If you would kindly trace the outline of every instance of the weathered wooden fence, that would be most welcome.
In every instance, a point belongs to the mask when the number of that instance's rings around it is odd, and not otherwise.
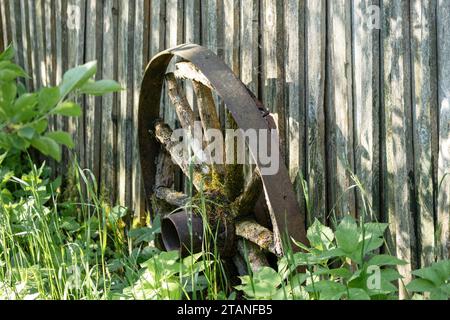
[[[17,60],[33,77],[25,82],[31,88],[59,83],[64,70],[86,61],[98,59],[99,77],[117,79],[128,89],[120,94],[84,99],[85,112],[81,119],[67,121],[57,118],[52,120],[53,128],[70,130],[76,138],[78,156],[82,166],[92,169],[105,191],[112,199],[137,211],[142,210],[141,183],[136,138],[137,102],[143,70],[150,57],[163,49],[183,43],[199,43],[210,48],[223,58],[242,79],[278,117],[283,146],[302,209],[307,210],[300,181],[305,178],[309,193],[308,220],[315,218],[325,221],[348,213],[360,217],[368,206],[373,210],[372,218],[390,222],[390,243],[393,251],[413,264],[404,267],[405,274],[413,267],[428,264],[438,256],[448,258],[450,195],[450,178],[444,179],[450,168],[450,2],[446,0],[283,0],[132,0],[0,0],[1,46],[12,42],[18,50]],[[354,186],[356,181],[364,187],[366,199]],[[59,166],[60,173],[67,168]]]

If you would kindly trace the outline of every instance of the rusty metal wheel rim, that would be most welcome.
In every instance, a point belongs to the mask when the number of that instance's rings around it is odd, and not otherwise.
[[[153,129],[153,125],[160,115],[160,104],[163,90],[164,78],[169,64],[175,56],[190,62],[206,76],[216,92],[223,100],[238,126],[244,130],[253,129],[258,130],[263,129],[270,130],[270,125],[260,111],[262,106],[254,99],[249,90],[234,74],[227,65],[208,49],[197,45],[185,44],[164,51],[155,56],[147,66],[142,83],[139,102],[138,121],[138,133],[140,156],[140,161],[146,199],[148,204],[154,193],[154,188],[156,176],[156,160],[160,149],[159,142],[149,134]],[[264,174],[262,178],[267,202],[275,214],[277,227],[280,233],[302,243],[306,243],[305,215],[300,211],[287,169],[280,153],[278,174],[269,176]],[[258,150],[249,149],[255,159]],[[154,214],[149,206],[152,218]],[[257,167],[262,166],[257,160]]]

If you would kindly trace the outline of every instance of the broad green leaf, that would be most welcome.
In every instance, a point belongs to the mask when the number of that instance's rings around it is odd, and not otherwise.
[[[65,101],[65,102],[59,104],[56,108],[52,110],[51,114],[56,114],[64,116],[73,117],[78,117],[82,115],[82,111],[81,107],[77,104],[73,102],[69,101]]]
[[[22,127],[22,128],[18,130],[18,135],[23,138],[30,140],[33,139],[33,138],[36,133],[35,129],[31,127],[27,126],[26,127]]]
[[[342,298],[347,292],[347,287],[342,284],[333,281],[324,280],[316,282],[307,286],[306,289],[309,292],[315,292],[320,294],[320,300],[338,300]]]
[[[80,92],[86,94],[96,96],[101,96],[108,93],[117,92],[122,90],[120,84],[115,81],[111,80],[101,80],[96,82],[94,81],[89,81],[84,84],[80,89]]]
[[[28,78],[28,76],[24,70],[19,66],[11,62],[7,61],[1,61],[0,64],[0,80],[3,81],[9,81],[14,80],[19,77]]]
[[[242,285],[236,287],[236,289],[244,292],[245,296],[249,299],[270,299],[275,300],[284,298],[284,292],[280,292],[279,288],[281,284],[282,280],[280,275],[273,269],[269,267],[263,267],[258,271],[253,274],[253,279],[248,276],[241,277]]]
[[[81,226],[80,225],[76,220],[75,218],[71,217],[67,217],[63,219],[61,226],[61,228],[65,230],[70,232],[74,232],[80,230]]]
[[[15,101],[14,105],[14,109],[15,113],[13,118],[13,122],[18,123],[22,123],[30,121],[34,117],[36,116],[36,112],[35,107],[37,103],[37,94],[23,94]]]
[[[414,292],[429,292],[435,289],[436,289],[437,286],[432,282],[428,280],[424,279],[416,279],[412,281],[406,286],[409,291]]]
[[[48,120],[46,119],[41,119],[32,125],[32,126],[36,131],[39,134],[41,134],[47,130],[48,126]]]
[[[11,43],[0,55],[0,61],[9,61],[13,59],[15,55],[15,50]]]
[[[332,230],[328,227],[324,226],[320,221],[316,219],[312,226],[308,229],[307,233],[307,237],[310,242],[310,245],[315,248],[321,250],[325,250],[329,248],[331,244],[334,239],[334,234]]]
[[[273,269],[269,267],[263,267],[258,272],[254,274],[254,279],[262,281],[269,282],[275,287],[277,287],[282,284],[281,283],[281,278],[277,272]]]
[[[424,279],[428,280],[432,282],[437,286],[444,284],[448,280],[450,280],[450,263],[447,259],[447,261],[438,262],[431,266],[419,270],[413,271],[413,274]]]
[[[385,232],[389,225],[386,223],[368,223],[364,224],[364,225],[366,237],[368,235],[372,235],[374,238],[383,237]]]
[[[369,260],[368,265],[371,266],[389,266],[404,265],[407,263],[406,262],[395,257],[388,255],[375,255],[374,257]]]
[[[53,139],[55,141],[60,144],[67,146],[68,148],[72,148],[74,147],[74,143],[70,134],[66,132],[62,131],[53,131],[55,132],[50,132],[46,134],[46,137]]]
[[[1,83],[0,81],[0,104],[5,111],[7,111],[9,115],[11,115],[10,110],[9,111],[11,105],[13,105],[17,95],[17,87],[15,83],[13,82],[7,82]]]
[[[51,157],[57,161],[61,161],[61,149],[59,145],[52,139],[45,137],[40,137],[36,138],[31,141],[31,145],[45,155]]]
[[[94,76],[97,70],[97,61],[92,61],[80,66],[74,68],[66,72],[63,77],[63,80],[60,86],[60,93],[61,97],[65,97],[75,89],[81,88],[88,80]]]
[[[448,301],[450,297],[450,292],[447,291],[449,290],[445,290],[444,287],[439,287],[439,288],[432,290],[430,294],[430,299],[433,300]]]
[[[441,283],[443,283],[447,281],[450,281],[450,260],[445,260],[433,264],[430,268],[435,272],[440,279]]]
[[[53,88],[43,88],[39,93],[38,99],[39,105],[39,106],[43,112],[46,112],[50,110],[56,106],[60,99],[60,93],[59,88],[55,87]]]
[[[348,299],[351,300],[370,300],[370,297],[365,290],[358,288],[350,288],[349,290],[349,294]]]
[[[110,213],[109,212],[108,219],[113,223],[117,223],[118,220],[126,216],[129,212],[127,208],[121,206],[117,206],[113,208],[112,209]]]
[[[349,279],[352,275],[352,273],[346,268],[338,268],[334,269],[322,268],[318,268],[318,270],[314,272],[314,275],[329,275],[335,277],[340,277],[345,279]]]
[[[337,241],[338,247],[344,251],[349,254],[353,253],[357,250],[359,242],[359,234],[356,222],[351,216],[346,216],[341,222],[337,228],[335,235]]]
[[[25,139],[17,135],[9,135],[9,139],[11,144],[14,148],[18,150],[25,151],[30,145],[30,143],[28,139]]]

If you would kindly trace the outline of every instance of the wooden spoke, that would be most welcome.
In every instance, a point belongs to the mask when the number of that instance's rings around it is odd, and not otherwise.
[[[209,188],[211,180],[210,175],[210,171],[209,167],[205,164],[190,164],[178,146],[178,141],[172,141],[172,135],[173,131],[167,124],[162,121],[157,121],[155,125],[155,135],[159,142],[163,145],[165,149],[170,155],[172,159],[180,168],[187,177],[190,177],[190,167],[192,167],[193,183],[197,190],[205,189]]]
[[[205,131],[205,136],[208,143],[213,143],[214,137],[209,134],[208,129],[213,129],[217,130],[221,132],[221,125],[219,117],[217,113],[216,107],[211,89],[206,86],[202,83],[194,80],[193,82],[193,88],[197,98],[198,109],[202,125]],[[217,164],[217,163],[213,165],[214,172],[218,174],[218,178],[222,183],[225,175],[225,169],[223,164]],[[223,163],[225,163],[225,151],[223,148],[222,152],[223,156]]]
[[[217,113],[216,107],[211,89],[199,82],[193,80],[193,88],[195,93],[197,97],[199,112],[202,123],[204,129],[212,129],[221,130],[221,125],[219,117]],[[210,140],[211,136],[206,139]]]
[[[241,194],[244,190],[245,181],[243,169],[243,164],[238,163],[238,149],[239,138],[231,136],[226,136],[225,144],[227,161],[231,155],[233,157],[231,165],[231,163],[227,165],[225,175],[225,193],[230,201],[234,202]],[[231,113],[227,111],[227,128],[232,129],[239,129],[239,128],[233,117]],[[234,145],[234,149],[230,147]]]
[[[277,249],[275,245],[273,232],[266,228],[260,225],[254,220],[247,220],[236,223],[236,234],[241,237],[257,245],[262,249],[266,250],[274,254],[278,255],[282,254]]]
[[[261,268],[269,266],[268,261],[264,253],[258,246],[251,242],[247,241],[243,239],[239,239],[237,245],[237,249],[239,254],[233,259],[239,272],[243,272],[245,274],[249,273],[248,266],[252,272],[258,272]],[[241,260],[243,257],[244,261]]]
[[[174,182],[174,174],[173,176],[174,169],[174,165],[172,160],[169,154],[165,150],[161,150],[158,156],[157,161],[157,171],[155,185],[155,189],[162,187],[169,188],[173,186]]]
[[[169,188],[164,187],[160,187],[155,190],[155,194],[158,199],[166,201],[169,204],[178,208],[185,207],[189,201],[189,196],[183,193],[175,191]]]
[[[182,61],[184,62],[178,62],[176,65],[175,77],[179,79],[189,80],[193,81],[198,82],[211,89],[214,89],[210,82],[202,72],[191,63]]]
[[[168,73],[165,78],[168,86],[168,95],[172,103],[175,107],[175,109],[182,127],[185,129],[189,129],[193,130],[194,126],[195,119],[195,115],[185,95],[179,86],[174,74],[172,73]]]
[[[261,195],[263,191],[263,186],[261,177],[258,169],[255,169],[253,173],[252,178],[242,194],[234,201],[233,206],[235,212],[237,216],[245,215],[251,213],[254,208],[256,203]]]

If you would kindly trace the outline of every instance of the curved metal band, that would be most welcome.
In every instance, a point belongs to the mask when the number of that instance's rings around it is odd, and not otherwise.
[[[161,52],[153,58],[146,69],[141,88],[138,114],[139,122],[138,135],[139,139],[140,157],[142,173],[147,202],[151,199],[155,182],[156,168],[156,160],[160,147],[156,140],[149,132],[153,130],[154,121],[159,118],[161,97],[165,73],[170,62],[175,55],[192,63],[206,76],[231,113],[239,127],[245,131],[249,129],[263,129],[270,130],[268,124],[261,114],[255,101],[244,84],[237,78],[227,65],[208,49],[197,45],[186,44]],[[262,176],[268,202],[275,214],[278,228],[282,234],[286,233],[294,239],[306,243],[305,218],[304,214],[300,211],[287,169],[280,153],[278,174]],[[258,150],[250,150],[254,158],[257,159]]]

